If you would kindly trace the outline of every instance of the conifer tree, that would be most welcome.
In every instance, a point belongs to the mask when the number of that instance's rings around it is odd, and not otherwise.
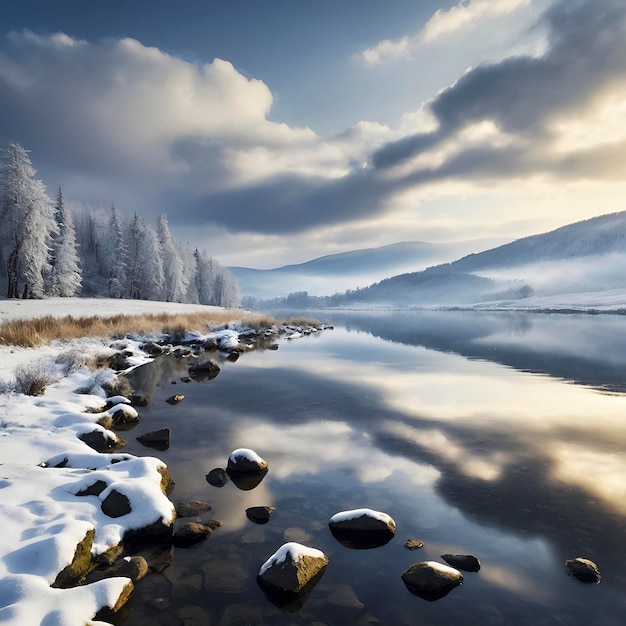
[[[75,296],[81,287],[81,270],[79,264],[79,258],[73,221],[70,213],[66,208],[61,187],[59,186],[54,214],[58,231],[52,241],[52,265],[50,285],[50,291],[52,295],[67,297]]]
[[[40,297],[44,295],[45,287],[45,277],[50,271],[50,244],[52,234],[56,232],[56,228],[51,201],[46,194],[45,187],[42,182],[34,178],[36,171],[33,167],[27,152],[20,144],[10,143],[5,151],[4,162],[0,171],[0,228],[3,262],[6,271],[7,289],[7,297]]]
[[[112,205],[109,217],[107,235],[104,244],[106,273],[108,280],[108,292],[109,297],[118,298],[124,297],[127,280],[127,266],[126,262],[127,250],[124,239],[123,225],[120,215],[114,204]]]
[[[166,301],[177,302],[183,302],[189,286],[189,280],[185,275],[185,267],[182,255],[175,241],[170,232],[167,217],[164,213],[159,213],[157,219],[157,233],[160,245],[164,272],[164,286],[163,297]]]

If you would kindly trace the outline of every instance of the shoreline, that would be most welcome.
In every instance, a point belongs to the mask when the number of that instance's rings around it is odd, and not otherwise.
[[[133,584],[129,578],[118,576],[75,587],[98,561],[110,559],[127,533],[143,533],[158,527],[170,533],[175,519],[174,506],[166,495],[169,478],[166,465],[155,456],[136,457],[115,448],[117,435],[106,426],[114,414],[128,406],[126,399],[118,396],[107,403],[107,396],[115,393],[114,379],[136,367],[152,360],[139,339],[109,340],[92,337],[55,343],[37,348],[1,348],[4,357],[0,373],[6,390],[0,397],[0,513],[5,529],[0,541],[0,620],[10,624],[41,623],[53,613],[62,617],[63,623],[102,624],[93,617],[103,610],[108,616],[118,611],[132,593]],[[296,329],[284,326],[256,331],[235,323],[235,329],[225,329],[191,334],[190,341],[211,343],[216,349],[233,351],[250,349],[238,338],[245,334],[247,345],[254,331],[266,338],[292,333],[295,338]],[[7,392],[7,376],[14,368],[34,360],[52,374],[54,380],[42,395],[30,396],[13,391]],[[126,367],[115,372],[109,367],[102,367],[95,372],[80,363],[90,359],[107,359],[122,354]],[[111,514],[104,503],[115,493],[122,494],[131,509],[122,515]],[[80,439],[94,433],[112,446],[104,452],[98,452]],[[12,305],[21,314],[29,301]],[[233,311],[234,323],[243,311]],[[61,315],[69,314],[66,300]],[[145,303],[154,310],[160,303]],[[99,492],[91,490],[95,484],[101,485]],[[94,310],[83,310],[89,316]],[[103,390],[109,384],[109,394]]]

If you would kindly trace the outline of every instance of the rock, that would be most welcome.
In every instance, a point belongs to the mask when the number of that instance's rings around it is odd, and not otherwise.
[[[99,452],[109,452],[120,448],[126,445],[126,441],[118,437],[112,432],[102,429],[96,429],[90,432],[80,435],[79,438],[91,448]]]
[[[276,510],[275,507],[267,506],[257,506],[246,509],[246,515],[250,521],[259,524],[264,524],[268,522],[270,518],[271,513]]]
[[[261,585],[280,593],[299,594],[321,574],[329,562],[325,554],[319,550],[307,547],[294,542],[290,542],[285,544],[264,563],[258,572],[258,580]]]
[[[211,361],[202,361],[189,366],[189,375],[192,379],[199,380],[212,380],[219,374],[220,370],[218,365]]]
[[[228,475],[224,469],[220,468],[214,468],[205,477],[207,481],[210,484],[217,487],[223,487],[227,483],[229,479]]]
[[[75,494],[77,496],[87,496],[91,495],[98,496],[108,486],[106,482],[102,480],[96,480],[93,484],[83,489]]]
[[[149,397],[141,395],[132,394],[129,399],[132,406],[137,407],[146,407],[149,405],[150,401]]]
[[[157,470],[161,476],[161,491],[167,496],[173,491],[176,484],[173,480],[167,465],[163,465]]]
[[[203,512],[207,511],[211,509],[211,505],[205,502],[199,501],[186,501],[184,502],[179,502],[176,508],[176,513],[178,517],[194,517],[198,515]]]
[[[113,488],[101,504],[101,509],[103,513],[109,517],[114,518],[121,517],[131,512],[132,509],[128,497],[114,489]]]
[[[402,575],[402,579],[409,591],[418,596],[429,601],[435,601],[445,596],[453,589],[463,583],[463,575],[457,570],[446,565],[431,561],[416,563],[408,568]]]
[[[171,429],[167,428],[164,428],[149,432],[137,437],[136,439],[145,446],[160,450],[165,450],[169,448],[171,433]]]
[[[88,584],[102,579],[114,577],[126,577],[131,579],[135,583],[145,577],[149,570],[148,563],[144,557],[140,556],[129,556],[117,560],[108,567],[95,570],[91,572],[85,582]]]
[[[175,394],[166,399],[166,402],[171,405],[175,405],[181,402],[185,397],[183,394]]]
[[[165,348],[153,342],[148,342],[142,345],[141,344],[141,349],[150,356],[153,357],[158,356],[162,354],[168,350],[164,349]]]
[[[203,573],[204,589],[209,592],[237,594],[245,591],[248,585],[249,576],[241,565],[241,561],[237,555],[231,555],[228,560],[215,557],[204,565],[202,569]]]
[[[267,473],[269,468],[267,462],[263,459],[255,452],[249,449],[241,448],[232,452],[228,460],[226,471],[229,477],[238,488],[242,490],[250,490],[255,488],[263,479]]]
[[[121,352],[116,352],[105,359],[105,365],[115,371],[121,371],[126,370],[129,366],[126,355]]]
[[[107,600],[109,604],[100,609],[96,614],[93,621],[96,622],[108,622],[116,615],[120,613],[123,608],[128,602],[133,594],[134,588],[133,582],[129,581],[115,601]]]
[[[223,611],[218,622],[217,626],[239,626],[244,624],[247,626],[263,626],[264,622],[262,610],[259,606],[252,604],[237,603],[228,605]]]
[[[91,529],[86,534],[82,541],[77,544],[72,562],[59,573],[51,586],[58,588],[66,588],[75,586],[89,571],[93,566],[91,551],[95,534],[95,530]]]
[[[565,566],[567,567],[569,574],[581,582],[589,584],[599,584],[601,579],[601,574],[596,564],[592,561],[588,559],[580,557],[574,559],[565,561]]]
[[[444,554],[440,557],[453,567],[468,572],[479,572],[481,567],[479,560],[473,555],[449,554]]]
[[[368,509],[356,509],[335,514],[329,521],[329,526],[332,534],[338,541],[347,547],[358,549],[368,549],[378,547],[386,544],[394,537],[396,528],[395,522],[388,514]]]
[[[139,414],[133,407],[125,404],[121,404],[112,409],[110,414],[112,418],[113,422],[112,426],[118,428],[126,426],[135,426],[139,421]]]
[[[175,531],[172,538],[172,542],[175,546],[182,547],[190,546],[207,538],[212,533],[212,529],[208,526],[197,522],[187,522]]]
[[[423,547],[425,545],[424,544],[420,539],[416,538],[410,538],[405,542],[404,547],[408,549],[409,550],[415,550]]]
[[[226,471],[231,476],[234,474],[252,474],[262,472],[267,472],[269,468],[267,462],[251,449],[241,448],[233,451],[228,460]]]

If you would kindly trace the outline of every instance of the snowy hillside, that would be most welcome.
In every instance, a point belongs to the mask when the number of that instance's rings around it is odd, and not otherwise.
[[[268,270],[263,270],[240,267],[228,267],[237,280],[242,294],[256,298],[271,298],[299,291],[306,291],[310,294],[322,295],[356,288],[387,277],[407,272],[415,272],[435,264],[449,262],[463,255],[478,251],[501,242],[494,239],[477,240],[440,244],[417,241],[401,242],[376,248],[361,249],[324,256],[299,264],[288,265]]]

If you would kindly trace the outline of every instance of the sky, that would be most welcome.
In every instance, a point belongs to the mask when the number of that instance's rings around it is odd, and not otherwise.
[[[602,214],[623,210],[626,191],[626,3],[622,0],[291,0],[90,0],[0,0],[0,147],[14,141],[23,145],[52,197],[60,183],[67,202],[104,209],[114,203],[127,214],[138,213],[150,220],[165,211],[175,236],[205,250],[225,265],[270,268],[339,252],[406,241],[449,242],[488,238],[510,240]]]

